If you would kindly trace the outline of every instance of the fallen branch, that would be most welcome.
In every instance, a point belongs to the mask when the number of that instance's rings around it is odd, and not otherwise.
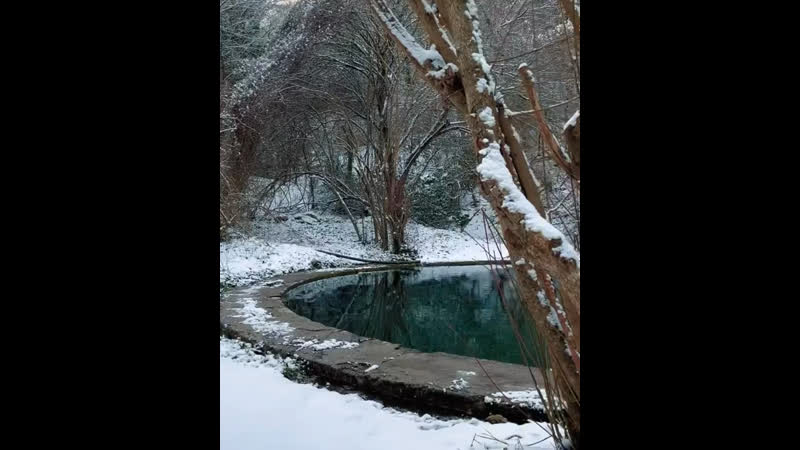
[[[315,251],[337,257],[347,259],[364,262],[370,263],[381,264],[406,264],[404,265],[412,264],[421,265],[421,261],[417,260],[395,261],[380,261],[364,259],[348,256],[326,251],[320,250],[315,250]]]

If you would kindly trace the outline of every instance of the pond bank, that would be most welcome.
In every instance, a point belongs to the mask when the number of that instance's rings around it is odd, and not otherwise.
[[[366,338],[312,321],[289,310],[283,303],[282,296],[290,289],[305,283],[335,276],[371,271],[403,268],[397,265],[387,266],[371,265],[352,268],[290,273],[269,279],[255,287],[237,289],[227,293],[220,303],[220,332],[262,346],[267,350],[304,361],[311,374],[321,381],[363,393],[386,403],[419,411],[484,419],[491,414],[500,414],[511,421],[522,423],[529,419],[540,421],[546,420],[544,412],[536,406],[535,394],[528,392],[534,389],[530,370],[524,366],[442,353],[424,353],[379,340]],[[497,393],[502,390],[518,400],[512,402]],[[458,263],[424,264],[425,265],[464,265]],[[534,370],[539,382],[542,376]]]

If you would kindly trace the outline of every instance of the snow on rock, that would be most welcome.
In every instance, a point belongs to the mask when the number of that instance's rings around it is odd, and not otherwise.
[[[363,372],[367,373],[370,372],[378,368],[379,368],[379,366],[374,364],[372,365]]]
[[[544,405],[542,399],[536,390],[527,390],[523,391],[517,391],[497,392],[490,395],[492,396],[485,396],[484,400],[488,403],[500,403],[506,400],[506,398],[513,403],[524,405],[533,409],[544,409]]]
[[[295,329],[287,323],[274,319],[272,315],[264,309],[257,306],[256,300],[250,298],[246,298],[239,302],[242,306],[239,310],[240,314],[233,316],[246,319],[241,322],[250,326],[257,332],[273,335],[284,336],[284,343],[288,343],[292,336],[289,336]],[[297,339],[291,340],[291,344],[298,347],[298,350],[307,349],[318,351],[333,349],[351,349],[359,346],[359,342],[340,341],[336,339],[328,339],[321,342],[317,339],[307,340],[298,337]]]
[[[321,342],[317,338],[307,341],[303,339],[296,339],[292,341],[292,345],[298,345],[298,350],[308,348],[318,351],[332,349],[351,349],[359,346],[359,343],[355,342],[339,341],[335,339],[329,339]]]
[[[248,367],[257,368],[261,368],[265,367],[278,370],[286,368],[297,368],[296,361],[292,358],[283,358],[277,357],[271,354],[263,355],[256,354],[252,345],[241,341],[220,337],[220,358],[231,360]]]
[[[468,382],[462,377],[460,377],[460,378],[452,380],[449,389],[456,391],[460,391],[465,389],[469,387],[469,382]]]
[[[366,400],[355,394],[342,394],[309,384],[298,384],[284,377],[280,370],[292,363],[270,355],[264,356],[255,355],[250,348],[228,339],[220,338],[220,450],[247,450],[268,448],[302,450],[322,449],[331,450],[406,450],[410,449],[447,450],[476,448],[499,449],[505,448],[554,449],[553,439],[547,439],[547,424],[528,423],[524,425],[509,423],[492,424],[475,419],[441,420],[426,414],[422,416],[385,407],[378,402]],[[504,444],[483,436],[492,436],[508,442]]]
[[[290,333],[295,330],[287,323],[276,320],[272,320],[272,315],[264,309],[257,306],[256,300],[248,298],[239,303],[243,306],[239,308],[240,314],[233,317],[244,317],[243,323],[249,325],[257,332],[275,335],[285,335]]]
[[[539,214],[535,208],[525,197],[513,181],[510,173],[500,152],[499,144],[492,142],[479,152],[484,156],[476,169],[483,180],[494,180],[505,195],[503,207],[512,212],[523,215],[522,222],[529,231],[540,233],[544,237],[549,240],[560,240],[561,244],[551,250],[562,258],[573,260],[580,269],[580,255],[563,234],[543,218]]]

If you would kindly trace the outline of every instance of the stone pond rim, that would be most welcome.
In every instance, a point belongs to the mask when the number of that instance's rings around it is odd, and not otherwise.
[[[322,383],[328,382],[336,387],[359,392],[381,401],[388,406],[397,406],[424,413],[475,417],[482,420],[493,414],[500,414],[512,422],[523,423],[529,420],[547,421],[544,411],[521,404],[512,403],[500,397],[498,402],[486,402],[484,398],[500,391],[524,391],[535,389],[530,374],[535,374],[538,384],[542,382],[541,372],[526,366],[438,352],[427,353],[371,338],[364,337],[312,321],[291,311],[283,302],[285,294],[290,290],[307,283],[333,277],[368,272],[418,267],[478,265],[499,264],[496,260],[415,264],[367,265],[348,268],[298,272],[272,277],[253,287],[238,288],[224,294],[220,302],[220,333],[232,337],[261,346],[266,350],[303,361],[312,376]],[[288,323],[294,329],[289,335],[289,343],[284,342],[285,334],[261,333],[243,322],[246,318],[238,317],[244,299],[256,301],[256,305],[273,315],[270,320]],[[319,351],[309,347],[301,349],[290,343],[294,339],[324,341],[330,339],[360,343],[356,348],[336,348]],[[451,382],[460,378],[468,382],[467,388],[454,389]],[[379,367],[366,372],[373,364]]]

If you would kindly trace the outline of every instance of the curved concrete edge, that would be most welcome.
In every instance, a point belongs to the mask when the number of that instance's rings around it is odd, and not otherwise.
[[[222,334],[262,346],[266,350],[303,361],[312,374],[321,381],[360,392],[385,404],[428,413],[474,417],[482,420],[491,414],[501,414],[512,422],[523,423],[528,420],[547,421],[543,410],[493,396],[500,391],[528,391],[534,389],[532,374],[541,386],[542,377],[538,370],[519,365],[442,353],[426,353],[326,326],[294,313],[283,304],[283,297],[289,290],[310,282],[336,276],[420,266],[368,265],[348,268],[291,273],[271,278],[254,287],[242,288],[227,292],[220,304],[220,330]],[[487,403],[487,396],[498,400]],[[473,264],[487,264],[482,260]]]

